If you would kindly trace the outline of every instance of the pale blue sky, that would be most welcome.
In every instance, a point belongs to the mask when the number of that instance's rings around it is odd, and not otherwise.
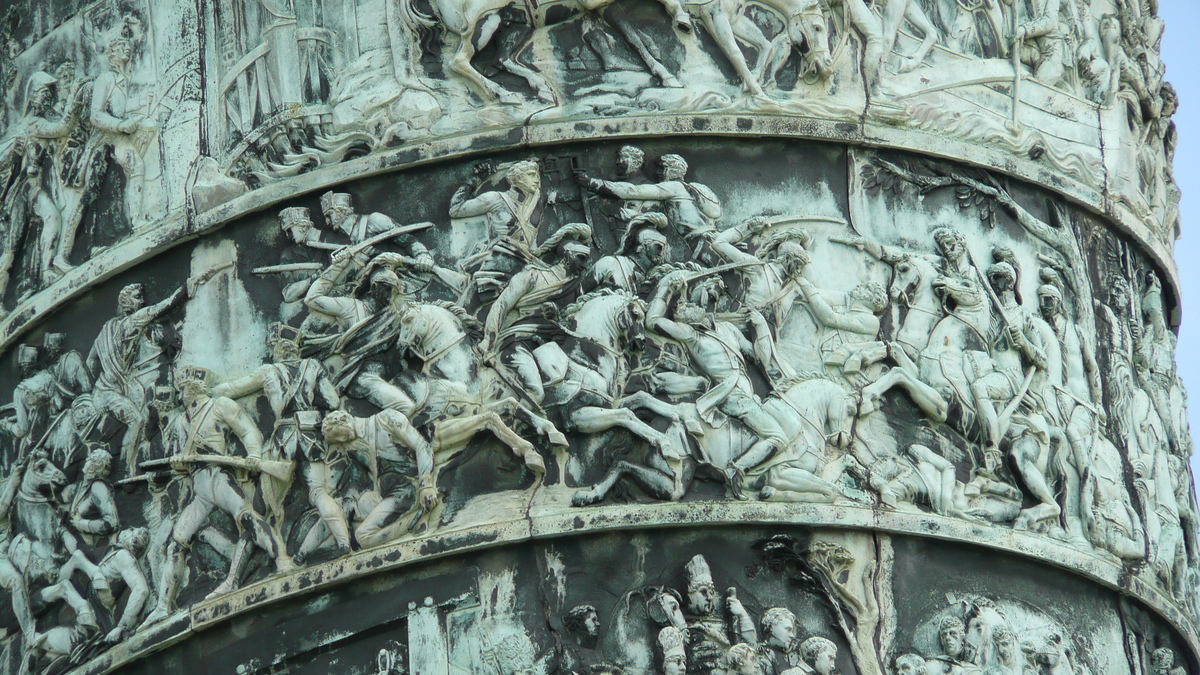
[[[1161,0],[1160,15],[1166,23],[1167,28],[1163,43],[1163,58],[1167,65],[1167,77],[1179,92],[1181,107],[1175,118],[1180,131],[1180,140],[1175,159],[1175,175],[1182,191],[1182,238],[1177,242],[1176,257],[1180,270],[1183,299],[1183,321],[1179,339],[1178,364],[1191,396],[1189,416],[1193,430],[1200,430],[1200,45],[1200,2],[1196,0]],[[1200,477],[1200,457],[1192,457],[1194,473]]]

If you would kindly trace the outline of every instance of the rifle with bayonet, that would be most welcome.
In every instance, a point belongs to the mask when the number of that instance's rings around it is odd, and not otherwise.
[[[292,478],[293,462],[261,459],[253,461],[247,458],[204,454],[180,455],[168,458],[145,461],[138,464],[139,468],[152,470],[167,467],[174,469],[181,464],[208,464],[254,472],[264,473],[274,478],[286,481]]]

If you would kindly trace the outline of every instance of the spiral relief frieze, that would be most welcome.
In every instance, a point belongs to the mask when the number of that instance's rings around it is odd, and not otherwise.
[[[199,2],[11,3],[0,27],[6,118],[0,141],[0,297],[7,368],[0,376],[0,511],[6,515],[0,562],[0,670],[6,672],[723,674],[938,673],[1196,673],[1200,546],[1185,393],[1176,371],[1178,192],[1171,173],[1176,100],[1157,55],[1163,29],[1153,2],[1090,0],[962,3],[942,0],[713,2],[463,3],[453,0],[211,0]]]

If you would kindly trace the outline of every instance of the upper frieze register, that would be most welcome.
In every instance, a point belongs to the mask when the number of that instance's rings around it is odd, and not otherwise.
[[[911,149],[987,166],[1054,188],[1111,219],[1152,250],[1157,263],[1171,269],[1170,251],[1179,231],[1178,194],[1171,167],[1177,132],[1170,120],[1178,102],[1158,55],[1164,27],[1155,0],[1038,0],[1031,2],[932,0],[619,1],[511,3],[456,0],[357,0],[333,5],[315,0],[223,0],[163,3],[107,0],[91,4],[13,2],[0,27],[5,114],[0,155],[6,235],[0,254],[0,302],[27,310],[7,323],[5,339],[79,287],[172,242],[293,194],[412,163],[495,148],[593,137],[701,133],[791,135]],[[57,292],[29,299],[69,274]],[[99,256],[96,263],[70,276],[73,267]]]

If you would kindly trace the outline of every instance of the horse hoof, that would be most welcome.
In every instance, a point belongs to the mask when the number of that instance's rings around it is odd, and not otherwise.
[[[147,616],[139,626],[139,630],[164,620],[169,616],[168,612],[165,610],[160,608],[154,610],[151,614]]]
[[[572,498],[572,506],[578,507],[589,506],[601,501],[601,497],[591,491],[585,490],[580,490],[575,492]]]
[[[542,457],[534,450],[528,450],[521,456],[526,467],[540,475],[544,475],[546,471],[545,463]]]
[[[759,495],[759,499],[763,501],[768,501],[777,494],[777,490],[769,485],[766,485],[760,490]]]
[[[229,593],[233,591],[234,587],[232,583],[228,581],[224,581],[204,598],[206,600],[212,599]]]

